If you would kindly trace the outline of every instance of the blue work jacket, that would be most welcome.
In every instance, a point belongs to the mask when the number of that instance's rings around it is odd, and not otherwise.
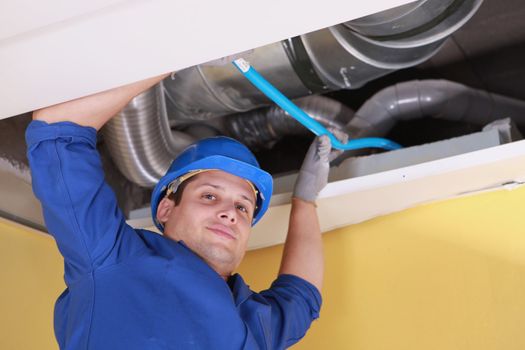
[[[61,349],[126,349],[280,349],[288,347],[302,338],[313,320],[318,317],[321,303],[319,291],[310,283],[294,275],[280,275],[267,290],[256,293],[250,290],[239,274],[234,275],[226,282],[198,256],[180,242],[173,241],[155,233],[130,227],[118,207],[115,195],[105,181],[99,154],[96,148],[96,130],[69,122],[49,123],[34,121],[27,127],[26,138],[34,192],[42,204],[46,226],[55,239],[65,262],[65,280],[67,288],[57,300],[55,308],[55,334]]]

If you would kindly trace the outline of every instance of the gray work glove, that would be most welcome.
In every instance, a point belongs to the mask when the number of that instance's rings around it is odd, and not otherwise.
[[[329,163],[340,155],[344,151],[338,150],[331,150],[331,142],[327,134],[314,139],[307,152],[295,183],[293,192],[293,196],[308,202],[315,202],[320,191],[327,185],[329,170]],[[340,131],[330,130],[341,142],[346,143],[348,139],[348,135]]]

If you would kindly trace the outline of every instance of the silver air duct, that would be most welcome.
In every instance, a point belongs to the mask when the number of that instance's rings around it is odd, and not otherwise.
[[[166,114],[162,82],[134,98],[120,113],[106,124],[102,130],[104,138],[112,157],[120,171],[131,181],[143,187],[153,187],[165,173],[175,156],[184,148],[195,140],[184,133],[171,131]]]
[[[301,36],[315,70],[319,72],[324,82],[332,89],[354,89],[360,87],[369,81],[392,71],[417,65],[428,59],[438,51],[446,39],[470,19],[481,5],[482,0],[426,0],[415,2],[326,29]]]
[[[355,89],[372,80],[397,69],[413,66],[431,57],[441,46],[448,36],[456,30],[476,12],[483,0],[421,0],[410,4],[301,36],[255,49],[249,58],[253,66],[288,97],[295,98],[342,88]],[[142,186],[152,186],[162,176],[177,153],[190,142],[185,134],[172,135],[169,125],[181,126],[221,116],[248,111],[269,104],[269,100],[246,80],[232,65],[221,67],[194,67],[181,71],[164,81],[170,121],[167,120],[164,98],[161,87],[155,88],[139,96],[103,129],[113,159],[128,179]]]
[[[442,45],[447,38],[473,15],[481,4],[483,0],[423,0],[342,24],[255,49],[249,58],[250,63],[267,79],[287,96],[293,98],[340,89],[355,89],[372,80],[395,70],[414,66],[430,58]],[[270,104],[269,100],[246,80],[232,65],[221,67],[197,66],[178,72],[172,80],[167,81],[165,86],[170,103],[168,111],[171,118],[180,123],[186,120],[207,120],[213,117],[248,111],[258,107]]]

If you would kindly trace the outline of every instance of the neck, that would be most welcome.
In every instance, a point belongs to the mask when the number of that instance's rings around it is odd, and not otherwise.
[[[220,276],[223,280],[228,281],[228,280],[232,273],[230,272],[232,271],[226,271],[225,269],[221,269],[220,267],[213,264],[205,259],[204,259],[207,264]]]

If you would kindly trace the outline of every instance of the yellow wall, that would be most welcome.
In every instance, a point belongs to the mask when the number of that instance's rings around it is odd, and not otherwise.
[[[502,191],[453,200],[419,207],[325,234],[326,276],[323,293],[324,303],[320,319],[316,321],[307,336],[294,348],[298,349],[409,350],[452,349],[493,350],[524,350],[525,344],[525,188],[512,191]],[[274,247],[249,253],[240,270],[253,289],[263,289],[277,270],[281,247]]]
[[[57,349],[58,347],[54,338],[53,327],[53,312],[54,302],[65,286],[62,279],[63,271],[62,259],[58,252],[54,241],[48,236],[1,219],[0,221],[0,350],[38,350]]]
[[[500,191],[423,206],[325,234],[326,272],[323,307],[320,319],[315,322],[306,338],[295,349],[393,349],[398,350],[423,349],[525,350],[525,336],[523,332],[525,319],[525,187],[512,191]],[[56,348],[52,333],[52,310],[54,301],[63,288],[61,261],[53,241],[46,237],[0,220],[0,280],[2,284],[0,291],[0,349],[34,349],[43,350]],[[248,253],[239,271],[255,290],[262,289],[272,280],[278,268],[281,247],[273,247]]]

